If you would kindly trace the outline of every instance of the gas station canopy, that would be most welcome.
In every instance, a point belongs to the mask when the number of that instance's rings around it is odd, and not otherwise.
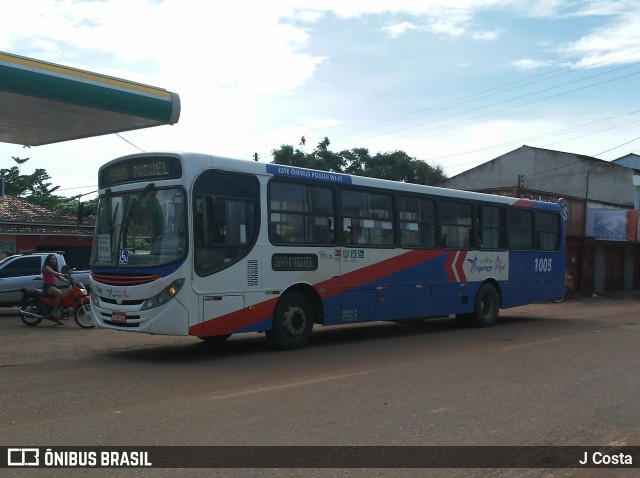
[[[155,126],[177,123],[180,115],[180,100],[177,94],[158,88],[72,68],[0,52],[0,142],[35,146]]]

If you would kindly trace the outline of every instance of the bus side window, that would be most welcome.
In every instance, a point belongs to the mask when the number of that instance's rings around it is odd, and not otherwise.
[[[533,235],[534,231],[533,224],[533,211],[526,209],[513,207],[508,209],[508,235],[509,247],[514,250],[532,250],[534,247]]]
[[[504,207],[498,206],[493,206],[483,205],[478,208],[477,221],[478,240],[477,245],[480,248],[500,250],[507,248],[506,237],[506,226],[505,211]]]
[[[435,200],[430,198],[410,197],[401,197],[399,200],[399,220],[401,236],[401,245],[405,247],[424,247],[431,248],[444,247],[446,244],[446,226],[443,233],[439,238],[436,217],[436,204]]]
[[[224,244],[226,241],[226,217],[227,213],[226,208],[226,203],[223,201],[215,201],[213,209],[213,230],[211,231],[211,235],[213,243],[220,244]]]
[[[319,186],[313,184],[295,183],[273,179],[269,183],[269,220],[270,242],[275,243],[308,244],[331,244],[334,240],[331,236],[335,222],[334,195],[332,188]]]
[[[393,208],[393,200],[391,195],[373,193],[365,191],[344,189],[341,194],[342,202],[344,244],[349,245],[356,245],[391,246],[395,241],[393,225],[394,213]]]
[[[259,221],[258,207],[259,203],[259,183],[254,176],[211,170],[202,173],[194,182],[194,237],[195,241],[194,260],[194,271],[200,276],[206,276],[230,266],[244,257],[249,253],[251,244],[256,238]]]
[[[454,201],[444,200],[439,203],[441,229],[443,238],[442,247],[451,248],[470,248],[470,243],[469,231],[472,227],[472,204]]]
[[[559,249],[561,241],[560,240],[560,233],[561,229],[560,224],[560,218],[558,214],[548,212],[536,211],[535,216],[535,227],[537,238],[537,249],[544,251],[555,251]]]

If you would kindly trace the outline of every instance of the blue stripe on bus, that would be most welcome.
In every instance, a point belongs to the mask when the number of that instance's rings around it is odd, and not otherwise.
[[[158,275],[165,277],[175,272],[184,263],[182,262],[155,267],[148,267],[144,268],[140,267],[92,267],[90,272],[97,274],[133,275]]]
[[[325,325],[365,322],[376,320],[394,320],[472,312],[477,291],[483,281],[463,282],[454,281],[447,271],[456,252],[415,250],[347,274],[340,279],[330,279],[314,285],[321,295],[325,312]],[[561,293],[564,287],[564,275],[558,277],[555,272],[535,273],[531,266],[536,257],[550,256],[562,266],[564,259],[563,251],[546,253],[531,251],[511,255],[509,280],[497,281],[502,293],[503,308],[546,300]],[[244,309],[211,319],[190,328],[190,334],[199,336],[270,330],[272,314],[278,298],[273,298]],[[514,281],[513,273],[520,277]],[[515,274],[514,269],[521,269]]]

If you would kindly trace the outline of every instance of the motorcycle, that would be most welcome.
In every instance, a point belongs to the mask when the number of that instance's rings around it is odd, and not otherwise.
[[[68,320],[72,315],[77,325],[83,328],[92,328],[95,326],[91,320],[90,305],[90,299],[87,290],[83,284],[74,280],[71,276],[69,267],[65,265],[61,272],[67,276],[66,282],[69,282],[69,288],[63,296],[59,305],[62,320]],[[50,315],[55,303],[55,297],[44,293],[41,289],[27,288],[22,289],[23,296],[19,314],[23,322],[29,326],[36,326],[43,320],[48,320],[55,321],[56,319]]]

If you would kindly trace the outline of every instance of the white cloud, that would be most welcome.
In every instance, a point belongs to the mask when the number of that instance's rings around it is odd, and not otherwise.
[[[180,94],[183,109],[178,125],[122,133],[125,137],[145,150],[182,149],[207,151],[233,157],[249,158],[258,151],[264,161],[270,160],[267,154],[281,143],[294,144],[305,134],[308,147],[317,143],[329,131],[338,135],[344,127],[345,100],[355,92],[343,90],[340,78],[328,78],[328,69],[324,69],[322,99],[336,106],[319,105],[313,81],[327,58],[310,50],[331,52],[335,45],[318,45],[318,40],[330,41],[313,34],[337,21],[349,27],[353,42],[343,46],[350,51],[362,51],[359,26],[386,25],[382,31],[375,31],[381,42],[409,32],[430,32],[429,43],[452,62],[441,65],[443,74],[455,73],[454,66],[467,67],[462,77],[474,77],[477,63],[461,52],[446,49],[460,41],[437,41],[463,38],[496,42],[496,48],[509,48],[501,43],[503,30],[528,18],[549,19],[596,15],[600,28],[553,50],[552,35],[532,38],[532,43],[548,41],[543,50],[559,54],[578,65],[594,64],[606,55],[618,56],[617,61],[639,60],[631,50],[640,44],[640,5],[636,0],[573,2],[566,0],[414,0],[276,0],[269,2],[239,0],[230,3],[189,0],[148,1],[144,0],[32,0],[13,3],[0,19],[0,49],[10,52],[162,87]],[[98,165],[118,155],[134,153],[135,149],[114,135],[31,149],[32,166],[50,169],[56,184],[95,183]],[[381,107],[377,114],[367,106],[391,97],[406,108],[421,109],[430,100],[429,91],[438,91],[457,99],[469,93],[461,81],[455,94],[448,91],[441,77],[432,74],[419,90],[398,91],[398,86],[410,77],[380,78],[381,72],[371,68],[366,74],[356,68],[366,68],[366,55],[354,59],[353,71],[388,89],[363,87],[355,93],[363,111],[349,112],[349,118],[369,125],[396,116],[414,115],[413,111]],[[363,137],[358,146],[370,147],[372,151],[401,149],[413,156],[430,157],[458,150],[460,143],[471,149],[518,134],[519,128],[496,124],[439,131],[426,138],[402,136]],[[552,65],[538,52],[520,52],[513,65],[524,71]],[[377,49],[376,54],[405,54],[393,49],[404,42],[389,42],[389,52]],[[80,160],[85,165],[80,172],[72,166]],[[508,22],[492,22],[500,16]],[[9,151],[0,144],[0,152]]]
[[[473,33],[472,34],[472,38],[476,40],[491,41],[497,40],[500,36],[502,32],[498,30],[494,30],[496,31],[477,31]]]
[[[602,66],[608,64],[614,64],[629,63],[640,60],[640,20],[640,4],[636,4],[634,11],[629,11],[613,19],[611,23],[573,42],[565,43],[558,48],[559,52],[568,57],[578,57],[579,59],[573,62],[573,66],[582,68],[587,67]]]
[[[0,48],[10,51],[27,46],[34,56],[106,73],[119,75],[119,68],[126,72],[126,77],[144,82],[148,80],[144,71],[150,64],[158,69],[151,78],[161,75],[171,85],[182,86],[186,77],[191,85],[195,81],[210,88],[237,89],[259,93],[283,93],[306,82],[322,59],[301,52],[309,37],[303,29],[279,21],[290,13],[290,8],[259,2],[234,2],[230,4],[184,0],[170,0],[154,4],[143,0],[113,0],[102,2],[66,1],[57,2],[22,2],[11,14],[12,20],[0,35]]]
[[[608,0],[591,0],[580,6],[574,15],[577,16],[599,16],[620,15],[624,15],[628,12],[638,8],[638,2],[635,0],[618,0],[614,1]]]
[[[395,24],[384,27],[384,30],[388,32],[391,38],[396,38],[410,30],[418,30],[419,28],[418,26],[407,21]]]
[[[511,64],[520,70],[532,70],[548,66],[552,64],[552,62],[545,60],[540,60],[534,59],[526,58],[511,62]]]

